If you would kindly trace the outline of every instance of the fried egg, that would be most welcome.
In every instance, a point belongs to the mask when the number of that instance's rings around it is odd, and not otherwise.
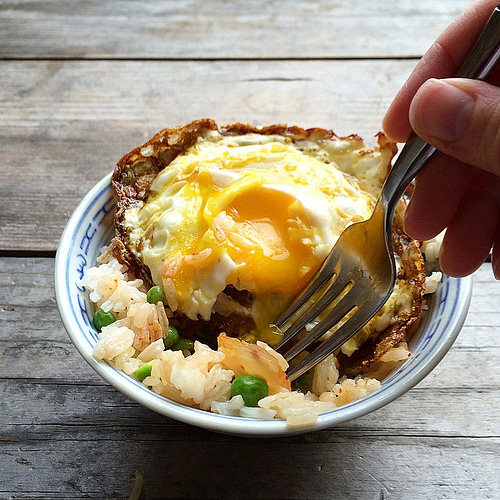
[[[216,130],[206,130],[153,177],[146,197],[124,210],[122,222],[128,250],[149,269],[153,283],[164,286],[169,308],[194,320],[201,318],[207,321],[214,312],[227,315],[233,312],[254,317],[256,337],[271,344],[279,340],[276,331],[269,327],[319,267],[347,225],[369,218],[393,153],[390,147],[369,148],[357,137],[329,139],[320,133],[297,139],[285,134],[242,133],[224,134]],[[229,286],[252,293],[253,300],[250,307],[243,306],[224,292]],[[147,158],[150,152],[143,149],[140,153]]]

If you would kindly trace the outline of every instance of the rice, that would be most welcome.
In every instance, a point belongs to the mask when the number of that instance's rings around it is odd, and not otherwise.
[[[133,331],[125,326],[116,326],[116,323],[103,328],[99,335],[99,339],[93,351],[93,355],[97,359],[106,361],[118,369],[123,371],[128,374],[131,374],[143,363],[134,357],[136,351],[132,346],[135,335]]]
[[[430,276],[426,277],[425,286],[425,292],[423,293],[428,294],[435,293],[440,282],[442,278],[442,273],[440,272],[432,272]]]
[[[320,394],[332,390],[339,378],[339,363],[336,357],[332,354],[319,363],[313,373],[312,391],[316,394]]]
[[[139,279],[128,280],[128,276],[124,267],[115,257],[110,257],[108,262],[103,262],[97,267],[89,268],[85,273],[83,278],[80,283],[85,288],[90,291],[89,297],[92,302],[96,303],[97,307],[107,312],[111,312],[116,313],[121,318],[133,303],[147,303],[147,297],[143,287],[143,282]]]
[[[379,388],[381,384],[378,379],[359,376],[354,379],[346,378],[341,379],[334,387],[332,391],[324,392],[319,397],[320,402],[332,402],[338,407],[352,402],[365,396],[369,393]]]
[[[231,384],[234,374],[231,370],[224,369],[220,363],[223,359],[224,355],[199,342],[195,342],[193,354],[186,356],[180,351],[167,350],[162,352],[159,357],[153,360],[151,376],[146,378],[142,383],[159,394],[186,405],[206,410],[210,408],[211,404],[215,401],[226,401],[230,398]]]
[[[150,344],[164,337],[167,332],[168,326],[168,320],[161,315],[160,308],[164,311],[162,303],[158,308],[157,304],[143,303],[139,303],[133,302],[130,306],[127,312],[127,324],[135,333],[133,347],[140,352],[147,348]]]
[[[300,427],[312,425],[316,422],[319,414],[333,409],[336,407],[335,403],[319,401],[316,395],[309,393],[305,394],[297,391],[284,391],[264,398],[259,401],[259,407],[266,409],[270,409],[276,411],[276,417],[286,420],[289,427]]]
[[[426,267],[427,271],[439,271],[439,255],[442,243],[446,231],[443,231],[433,238],[422,243],[421,250],[425,257]]]
[[[356,400],[379,388],[381,379],[391,370],[409,356],[407,345],[403,342],[386,353],[368,374],[351,379],[345,377],[339,378],[339,361],[333,353],[315,367],[312,373],[311,392],[305,393],[284,388],[260,400],[257,407],[246,407],[240,394],[231,398],[231,383],[236,373],[223,364],[226,356],[223,351],[215,351],[203,343],[194,342],[194,353],[165,350],[163,339],[169,327],[163,304],[148,304],[142,280],[134,279],[109,251],[104,251],[99,267],[89,268],[80,283],[89,291],[90,300],[103,310],[113,312],[117,320],[109,326],[103,327],[93,352],[95,357],[130,375],[146,363],[151,363],[151,374],[141,382],[158,394],[182,404],[220,414],[259,419],[284,419],[290,427],[301,427],[313,425],[320,414]],[[288,365],[284,358],[267,344],[259,341],[256,345],[273,358],[281,370],[285,371]],[[440,276],[431,275],[428,288],[432,288]]]

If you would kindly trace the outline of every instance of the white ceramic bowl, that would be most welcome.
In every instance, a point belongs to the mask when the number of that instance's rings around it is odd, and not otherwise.
[[[113,217],[115,205],[110,185],[111,174],[101,180],[84,198],[72,215],[62,235],[56,257],[55,284],[58,307],[65,327],[72,341],[82,356],[98,374],[120,391],[141,404],[157,412],[186,423],[219,432],[251,436],[274,436],[295,434],[335,426],[373,411],[393,401],[421,381],[437,364],[451,347],[461,328],[466,316],[470,300],[472,287],[470,278],[456,279],[445,276],[437,291],[428,302],[429,308],[411,342],[412,356],[401,367],[386,378],[379,389],[352,403],[320,415],[316,424],[305,429],[290,429],[283,420],[260,420],[238,417],[223,416],[183,406],[158,395],[135,380],[107,364],[93,358],[92,351],[97,339],[97,334],[91,323],[93,305],[78,282],[87,268],[96,265],[96,259],[102,247],[107,245],[113,236]],[[415,413],[422,411],[415,400]]]

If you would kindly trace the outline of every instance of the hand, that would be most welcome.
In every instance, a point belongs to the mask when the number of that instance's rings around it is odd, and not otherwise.
[[[414,239],[427,240],[447,228],[441,249],[440,264],[444,272],[453,276],[466,276],[481,266],[493,246],[493,270],[496,278],[500,280],[500,87],[500,68],[496,68],[487,83],[475,80],[446,78],[455,74],[477,38],[498,1],[482,1],[474,3],[441,34],[421,60],[397,95],[386,114],[383,125],[386,134],[394,140],[404,143],[412,129],[423,139],[439,149],[416,177],[416,187],[406,214],[405,229]]]

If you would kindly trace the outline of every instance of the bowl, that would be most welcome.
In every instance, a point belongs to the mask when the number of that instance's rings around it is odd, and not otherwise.
[[[369,413],[393,401],[419,383],[438,363],[453,344],[464,322],[470,301],[472,286],[471,277],[457,279],[444,276],[435,294],[428,297],[428,309],[419,324],[410,344],[412,356],[382,382],[381,387],[363,398],[320,415],[315,425],[305,428],[290,428],[283,420],[261,420],[239,417],[224,416],[184,406],[158,395],[131,377],[92,356],[92,351],[97,341],[97,334],[91,322],[94,307],[83,288],[79,286],[79,281],[87,268],[96,265],[96,259],[104,246],[108,245],[114,233],[113,219],[115,204],[109,174],[93,187],[78,206],[69,220],[60,240],[55,263],[55,285],[58,308],[64,325],[73,343],[81,355],[101,377],[127,396],[148,408],[176,420],[203,428],[222,433],[257,437],[290,435],[332,427]],[[418,402],[415,402],[415,412],[419,413]]]

